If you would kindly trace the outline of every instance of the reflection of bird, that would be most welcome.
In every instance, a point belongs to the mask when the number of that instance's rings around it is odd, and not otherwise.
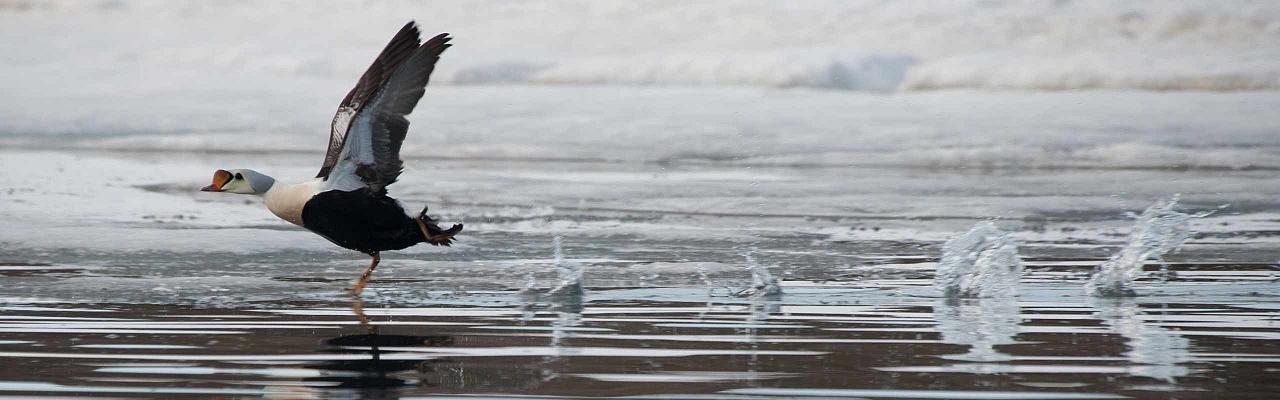
[[[378,389],[409,385],[406,380],[396,376],[400,372],[416,370],[423,371],[431,369],[434,360],[408,359],[383,360],[380,347],[448,347],[453,345],[453,337],[445,335],[405,335],[371,333],[373,334],[345,335],[328,339],[323,342],[326,347],[322,353],[348,354],[369,353],[370,359],[337,359],[307,364],[304,367],[330,372],[317,377],[303,379],[307,381],[329,382],[338,388]]]
[[[448,34],[440,34],[421,44],[417,26],[411,21],[396,34],[343,100],[333,119],[329,145],[323,165],[314,180],[297,184],[279,184],[274,178],[248,169],[216,170],[211,185],[201,190],[206,191],[262,195],[270,211],[282,219],[301,226],[324,237],[337,245],[366,253],[372,257],[371,263],[350,291],[359,296],[379,260],[379,251],[403,249],[421,243],[448,246],[463,226],[457,223],[445,231],[426,215],[426,207],[416,216],[408,215],[400,202],[387,195],[386,187],[396,181],[404,165],[398,154],[410,123],[405,117],[414,109],[442,52],[450,46]]]

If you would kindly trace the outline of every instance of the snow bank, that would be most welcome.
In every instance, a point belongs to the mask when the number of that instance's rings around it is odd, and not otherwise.
[[[259,1],[187,2],[140,0],[94,1],[13,0],[0,4],[0,146],[215,152],[321,152],[334,107],[392,33],[409,18],[416,18],[426,32],[451,31],[457,44],[445,55],[417,112],[403,153],[408,157],[436,157],[935,167],[1280,169],[1280,39],[1280,2],[1248,1],[836,1],[749,3],[731,1],[543,2],[476,1],[467,3]],[[1080,88],[1119,89],[1076,92]]]
[[[689,86],[718,86],[806,87],[850,90],[895,91],[915,61],[911,56],[892,54],[841,54],[817,52],[775,52],[771,53],[729,53],[718,55],[673,54],[663,55],[596,57],[571,59],[556,63],[539,64],[515,61],[504,63],[482,64],[461,68],[447,79],[453,83],[470,84],[517,83],[542,84],[601,84]]]
[[[883,91],[958,88],[1041,90],[1089,88],[1168,90],[1252,90],[1280,88],[1280,3],[1261,1],[933,1],[898,2],[875,0],[750,3],[722,0],[691,2],[656,1],[616,2],[551,1],[531,3],[500,2],[341,2],[277,1],[178,2],[151,0],[72,1],[20,0],[0,3],[0,39],[13,44],[0,58],[9,69],[28,67],[77,75],[92,71],[136,71],[144,75],[167,71],[350,78],[357,73],[402,22],[415,17],[427,32],[452,31],[457,44],[435,78],[439,82],[463,84],[513,84],[729,85]]]

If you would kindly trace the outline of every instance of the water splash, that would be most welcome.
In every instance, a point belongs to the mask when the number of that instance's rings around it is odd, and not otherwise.
[[[711,280],[707,272],[705,267],[699,264],[695,267],[695,271],[698,275],[700,280],[706,289],[708,298],[713,297],[714,293],[715,286]]]
[[[1000,230],[992,221],[984,221],[977,224],[967,232],[949,240],[943,245],[943,252],[935,277],[934,286],[943,292],[945,296],[955,298],[974,298],[1011,297],[1016,295],[1017,285],[1022,275],[1023,265],[1018,254],[1018,242],[1011,234]]]
[[[1163,255],[1176,250],[1191,236],[1189,220],[1202,217],[1212,213],[1190,214],[1183,213],[1173,210],[1180,196],[1175,195],[1167,199],[1160,200],[1143,211],[1141,215],[1131,215],[1137,220],[1125,246],[1117,253],[1097,267],[1086,286],[1086,292],[1094,296],[1105,297],[1127,297],[1136,295],[1133,289],[1133,283],[1142,272],[1143,265],[1149,260],[1153,260],[1164,266]]]
[[[742,254],[752,275],[752,286],[736,293],[735,296],[740,297],[754,297],[777,296],[782,294],[782,290],[776,277],[769,272],[767,268],[758,263],[753,254],[758,250],[754,247]]]
[[[582,266],[576,263],[568,263],[564,261],[563,243],[563,239],[561,235],[557,235],[553,237],[553,264],[557,274],[558,280],[558,284],[547,293],[551,295],[581,295],[583,291],[581,283],[581,279],[583,272]]]
[[[519,293],[533,293],[537,291],[537,280],[535,272],[531,270],[525,274],[525,283],[523,288],[519,290]]]

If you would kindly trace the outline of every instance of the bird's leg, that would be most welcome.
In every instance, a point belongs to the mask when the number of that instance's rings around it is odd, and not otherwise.
[[[361,276],[350,290],[350,294],[354,296],[360,296],[368,281],[371,275],[380,261],[380,256],[378,252],[367,253],[372,257],[370,265],[365,269]]]
[[[372,325],[370,320],[364,311],[363,300],[358,297],[353,300],[352,307],[353,313],[358,317],[360,325],[366,329],[370,334],[377,335],[378,330],[376,325]]]

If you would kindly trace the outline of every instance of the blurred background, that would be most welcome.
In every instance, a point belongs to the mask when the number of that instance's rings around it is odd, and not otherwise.
[[[412,1],[343,2],[281,1],[186,2],[137,0],[67,1],[7,0],[0,3],[0,61],[5,76],[0,107],[0,143],[6,146],[146,150],[320,152],[333,107],[397,28],[412,18],[427,32],[450,32],[457,38],[433,77],[433,88],[413,118],[416,125],[406,152],[424,156],[638,160],[754,160],[759,162],[886,165],[1278,168],[1275,89],[1280,88],[1280,6],[1268,1],[827,1],[751,4],[730,1],[540,2],[473,1],[461,4]],[[759,146],[740,146],[736,138],[759,139]]]

